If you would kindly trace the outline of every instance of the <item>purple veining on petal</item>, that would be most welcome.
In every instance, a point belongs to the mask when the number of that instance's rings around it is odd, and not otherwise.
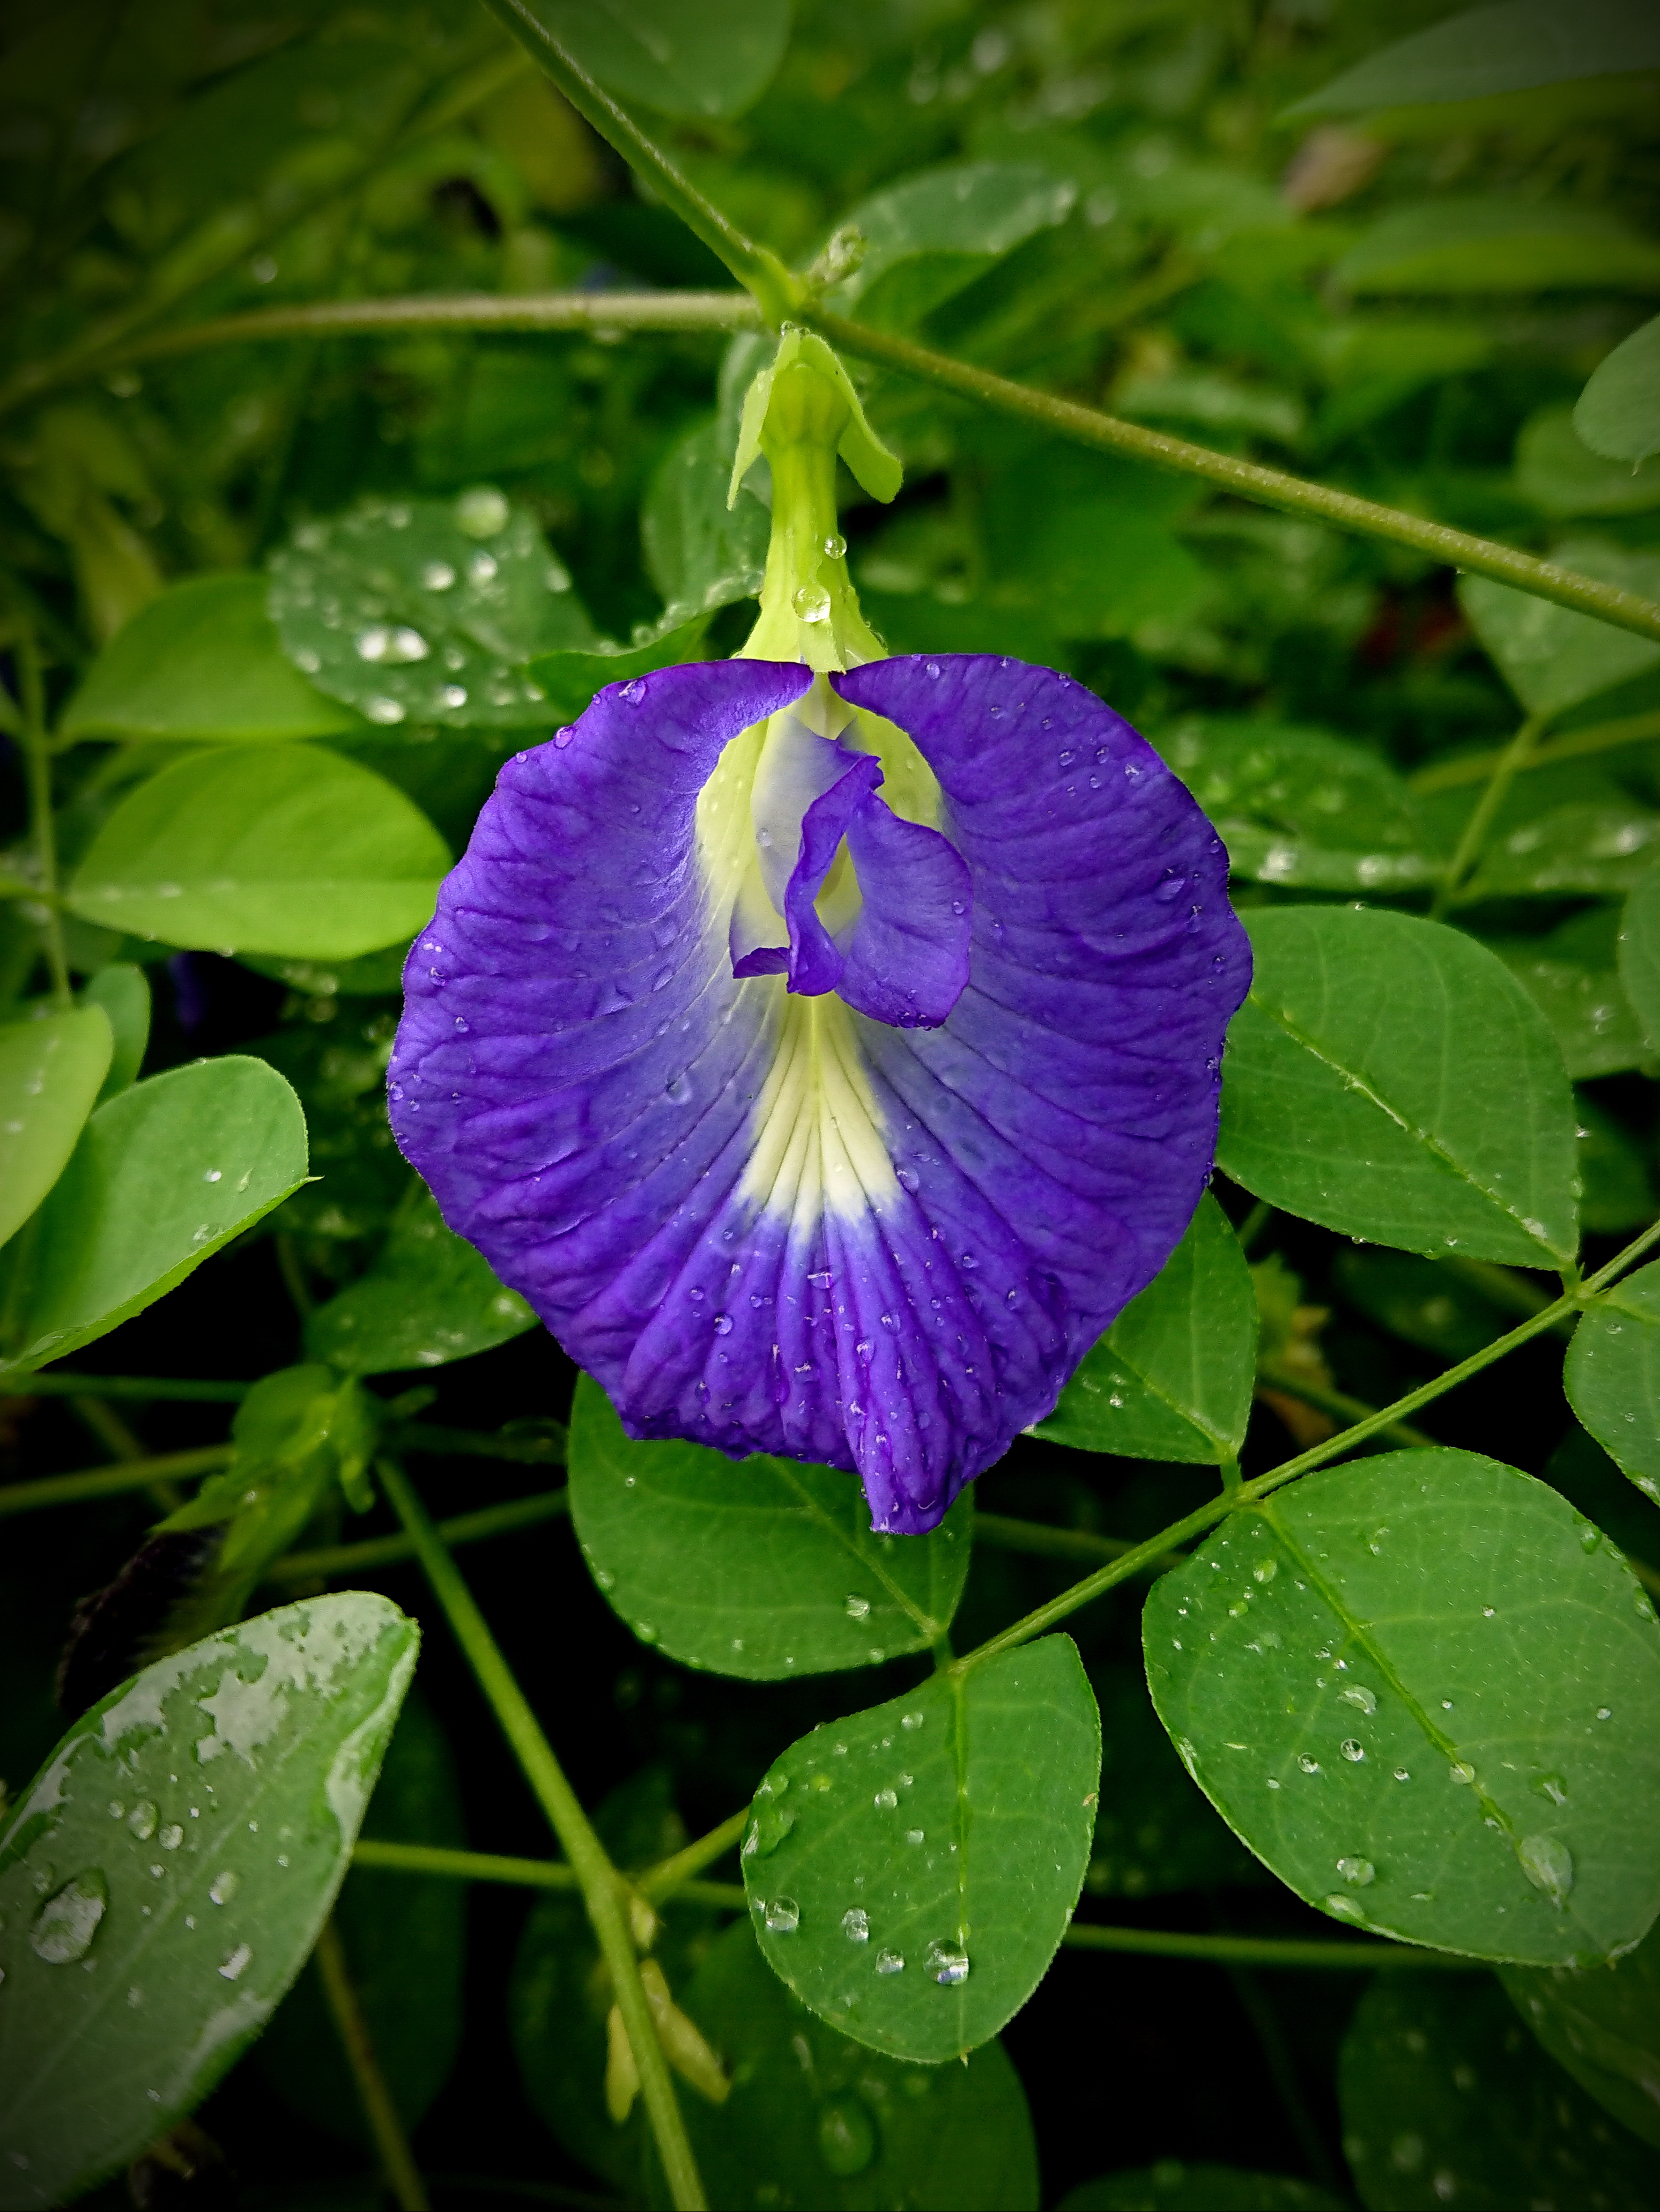
[[[810,997],[835,989],[841,980],[845,960],[814,906],[851,823],[883,778],[879,762],[872,755],[849,753],[838,747],[848,764],[836,781],[808,805],[801,817],[799,855],[785,894],[784,913],[790,937],[789,990]]]
[[[1053,1401],[1077,1359],[1174,1248],[1209,1172],[1222,1036],[1249,980],[1249,950],[1224,898],[1225,855],[1190,798],[1132,730],[1080,685],[1018,663],[970,658],[875,662],[836,682],[843,696],[909,730],[944,793],[940,835],[901,821],[867,792],[844,829],[866,898],[854,922],[836,932],[842,995],[792,996],[773,974],[734,976],[728,938],[733,890],[701,841],[698,799],[728,741],[801,696],[806,668],[745,661],[670,669],[601,693],[567,738],[510,762],[411,957],[390,1087],[395,1133],[444,1209],[609,1392],[631,1434],[685,1437],[732,1454],[768,1450],[859,1469],[879,1527],[921,1531]]]

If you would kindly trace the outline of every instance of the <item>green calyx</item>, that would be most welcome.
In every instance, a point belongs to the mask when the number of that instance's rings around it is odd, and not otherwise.
[[[744,477],[759,455],[767,458],[772,475],[772,530],[757,623],[744,649],[745,657],[800,660],[820,671],[845,668],[879,656],[884,649],[863,619],[845,562],[845,544],[836,524],[836,465],[838,454],[863,489],[882,501],[891,501],[902,482],[901,465],[872,431],[846,371],[826,342],[801,328],[787,325],[773,362],[757,374],[745,398],[728,501],[734,504]]]

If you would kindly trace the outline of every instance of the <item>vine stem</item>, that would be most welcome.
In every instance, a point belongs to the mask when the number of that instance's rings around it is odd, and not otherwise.
[[[333,1916],[325,1921],[313,1951],[325,1997],[343,2047],[388,2187],[401,2212],[429,2212],[429,2200],[377,2056]]]
[[[377,1473],[450,1626],[569,1863],[599,1942],[632,2051],[643,2100],[677,2212],[707,2212],[705,2197],[642,1980],[621,1881],[441,1536],[402,1468],[389,1457],[377,1461]]]
[[[1538,744],[1525,760],[1515,763],[1515,772],[1523,773],[1660,738],[1660,713],[1649,712],[1575,729]],[[1426,794],[1485,781],[1505,760],[1508,746],[1435,763],[1416,771],[1408,781],[1414,793]]]
[[[1462,831],[1456,849],[1435,890],[1430,910],[1431,920],[1441,920],[1481,856],[1489,828],[1516,775],[1534,753],[1546,728],[1546,717],[1533,714],[1521,724],[1508,745],[1501,750]]]
[[[953,1662],[958,1675],[1055,1627],[1084,1605],[1151,1565],[1158,1555],[1187,1544],[1229,1516],[1390,1427],[1590,1303],[1660,1240],[1659,1218],[1598,1271],[1505,1335],[1387,1407],[1249,1482],[1219,1496],[1056,1596]]]
[[[155,1484],[215,1472],[231,1464],[234,1448],[226,1444],[146,1457],[135,1457],[100,1468],[0,1486],[0,1519],[27,1511],[58,1507],[147,1488]],[[17,1386],[21,1391],[30,1388],[27,1381]]]

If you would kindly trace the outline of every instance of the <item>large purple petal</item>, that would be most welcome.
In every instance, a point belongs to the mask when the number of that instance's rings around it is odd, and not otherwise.
[[[873,756],[846,754],[848,764],[837,781],[807,806],[801,818],[798,860],[786,889],[784,912],[790,936],[790,991],[818,996],[837,988],[845,962],[814,905],[852,820],[883,779],[880,763]]]
[[[845,964],[837,988],[842,998],[858,1012],[899,1028],[936,1027],[947,1018],[969,981],[973,891],[968,866],[946,839],[936,831],[897,817],[883,800],[873,795],[855,812],[848,824],[848,844],[862,894],[862,907],[847,938]]]

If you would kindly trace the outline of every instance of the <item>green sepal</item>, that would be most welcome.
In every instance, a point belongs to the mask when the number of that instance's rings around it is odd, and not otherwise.
[[[799,325],[785,325],[774,362],[758,373],[745,395],[727,501],[728,509],[734,507],[744,477],[761,453],[774,386],[780,371],[799,364],[817,371],[830,382],[848,410],[848,418],[837,438],[836,451],[862,489],[882,503],[892,501],[903,483],[903,465],[871,429],[857,393],[835,352],[823,338]]]

